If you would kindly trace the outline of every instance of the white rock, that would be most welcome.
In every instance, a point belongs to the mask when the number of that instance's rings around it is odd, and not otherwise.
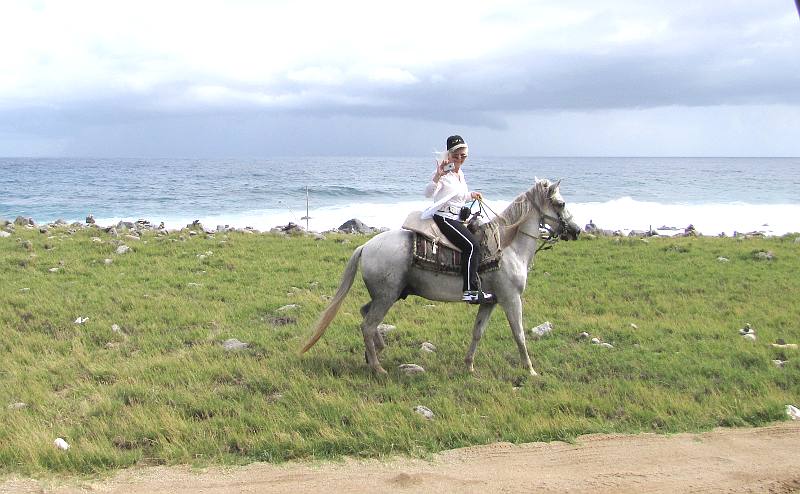
[[[127,246],[123,244],[124,245],[120,245],[116,250],[116,253],[121,255],[124,254],[128,253],[130,250],[131,249]]]
[[[30,291],[30,288],[29,288],[25,287],[27,288],[22,288],[18,291],[22,292],[26,292]]]
[[[600,342],[599,338],[596,337],[591,339],[591,343],[594,344],[599,345],[600,343]]]
[[[783,368],[786,362],[779,359],[774,359],[776,360],[772,360],[772,362],[775,366],[779,368]]]
[[[235,351],[243,349],[248,347],[250,345],[237,339],[233,338],[227,340],[222,343],[223,348],[227,351]]]
[[[743,338],[746,339],[753,341],[756,341],[756,335],[753,333],[748,333],[743,335]]]
[[[717,258],[718,263],[719,262],[729,262],[729,259],[721,256]]]
[[[109,265],[113,263],[113,260],[107,258],[103,260],[104,264]]]
[[[59,437],[60,438],[56,438],[54,442],[54,446],[59,449],[66,451],[70,448],[70,446],[64,439]]]
[[[587,332],[581,332],[579,335],[579,336],[581,339],[585,339],[590,337],[590,334]]]
[[[83,317],[79,316],[74,322],[76,324],[83,324],[88,321],[88,317]]]
[[[121,335],[122,331],[119,325],[115,324],[113,324],[111,328],[112,332],[119,333],[120,333]]]
[[[552,324],[548,321],[547,321],[535,327],[530,330],[533,338],[540,338],[546,335],[551,332],[553,328]]]
[[[103,242],[101,238],[97,237],[92,237],[91,240],[92,242],[97,243],[101,243]]]
[[[414,408],[414,411],[425,417],[426,419],[431,420],[434,418],[434,414],[431,410],[426,407],[419,405]]]
[[[783,344],[773,343],[772,346],[776,348],[787,349],[798,349],[798,344]]]
[[[50,268],[48,271],[52,273],[55,273],[59,271],[59,268],[55,267],[54,268]]]
[[[749,334],[753,334],[756,332],[755,331],[750,324],[751,323],[746,323],[744,327],[743,328],[739,330],[739,334],[744,336]]]
[[[423,342],[421,346],[421,351],[424,352],[430,353],[434,353],[436,352],[436,348],[432,343],[428,342]]]
[[[0,238],[6,238],[11,236],[12,235],[8,232],[1,230],[0,231]]]
[[[418,374],[425,373],[425,369],[417,364],[402,364],[398,367],[399,370],[407,375],[414,375]]]
[[[614,348],[614,346],[612,344],[605,342],[601,343],[600,342],[600,346],[606,348]]]
[[[786,412],[789,417],[793,420],[800,420],[800,409],[792,405],[786,405]]]
[[[396,330],[396,326],[388,324],[381,323],[376,328],[379,333],[384,336],[390,332]]]
[[[639,329],[637,325],[634,323],[630,323],[630,327],[635,330],[638,330]]]
[[[27,408],[27,404],[23,402],[18,402],[8,405],[8,409],[13,410],[19,410]]]
[[[276,311],[281,312],[297,309],[300,306],[296,304],[290,304],[283,306],[276,309]]]

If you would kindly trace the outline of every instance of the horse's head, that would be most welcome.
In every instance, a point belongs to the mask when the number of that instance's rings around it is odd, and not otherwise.
[[[565,201],[560,193],[559,188],[561,180],[551,183],[548,179],[537,180],[533,188],[529,192],[533,193],[530,198],[540,211],[540,222],[548,227],[552,232],[552,236],[560,238],[564,240],[576,240],[581,230],[579,226],[574,222],[571,214],[566,207]]]

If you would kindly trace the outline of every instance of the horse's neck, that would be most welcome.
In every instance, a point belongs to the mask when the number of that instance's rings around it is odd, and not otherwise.
[[[537,213],[533,210],[526,220],[521,223],[515,230],[515,234],[508,246],[527,267],[532,262],[534,254],[536,250],[537,240],[539,229],[539,223],[540,219]]]

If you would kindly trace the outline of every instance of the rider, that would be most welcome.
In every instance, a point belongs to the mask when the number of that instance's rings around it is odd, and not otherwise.
[[[496,302],[494,295],[482,291],[477,271],[480,258],[480,243],[459,218],[460,210],[469,199],[482,199],[481,192],[469,191],[461,168],[468,155],[468,146],[460,135],[454,135],[446,138],[447,156],[437,162],[437,168],[425,190],[426,197],[433,197],[434,204],[422,213],[422,219],[428,219],[432,217],[443,234],[462,251],[463,301],[475,304]]]

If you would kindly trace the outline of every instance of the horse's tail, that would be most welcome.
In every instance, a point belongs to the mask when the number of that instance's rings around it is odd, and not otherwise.
[[[315,326],[315,331],[312,336],[300,351],[301,354],[310,349],[322,336],[336,315],[345,297],[352,286],[358,267],[358,263],[361,257],[363,246],[359,246],[353,253],[346,266],[338,289],[328,306],[321,315]]]

